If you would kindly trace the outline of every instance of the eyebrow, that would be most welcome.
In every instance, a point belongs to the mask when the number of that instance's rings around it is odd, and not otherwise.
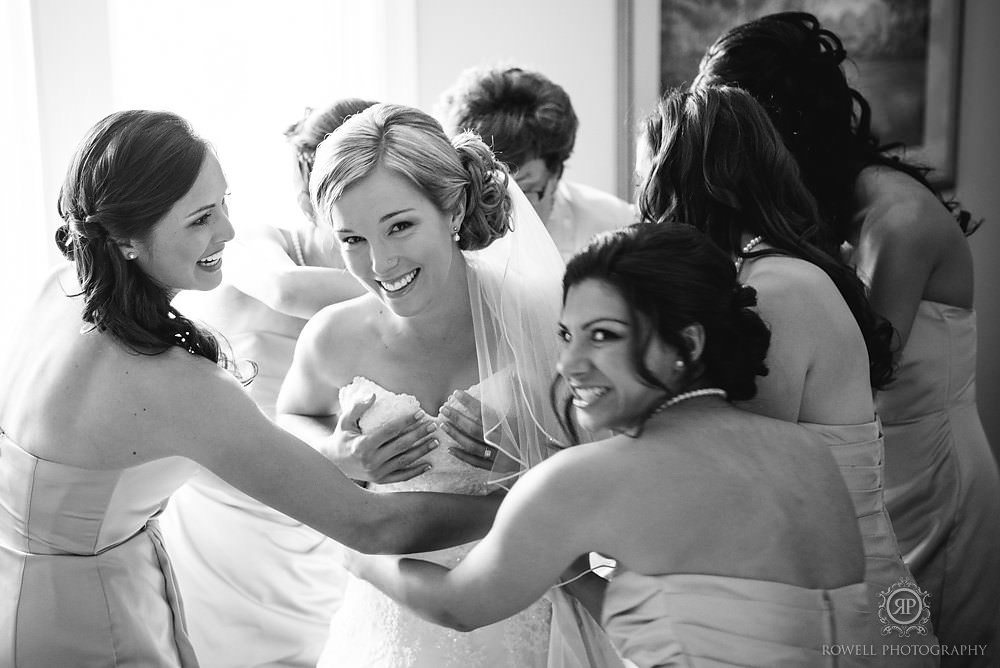
[[[186,216],[187,219],[193,218],[203,213],[215,208],[216,204],[211,204],[200,207]]]
[[[193,218],[203,213],[211,210],[215,208],[216,204],[212,203],[200,207],[187,215],[186,219]],[[224,182],[225,188],[225,196],[229,196],[229,186],[228,182]]]
[[[416,210],[412,208],[405,208],[396,211],[390,212],[382,216],[379,220],[380,223],[385,221],[397,215]],[[350,233],[354,233],[353,229],[347,228],[337,228],[333,231],[339,234]]]
[[[414,211],[414,209],[410,207],[388,213],[382,216],[379,220],[379,222],[383,222],[392,217],[404,213]]]
[[[619,324],[625,327],[629,327],[631,325],[626,321],[615,318],[605,317],[599,317],[586,322],[581,325],[581,329],[586,329],[598,323],[606,321]],[[565,328],[567,327],[561,320],[558,326]]]
[[[616,323],[627,327],[630,325],[627,321],[615,318],[601,317],[583,323],[582,328],[588,328],[598,323],[606,321]]]

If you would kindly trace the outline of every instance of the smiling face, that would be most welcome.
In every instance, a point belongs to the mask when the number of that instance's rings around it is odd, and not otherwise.
[[[135,261],[149,277],[172,292],[180,290],[211,290],[221,283],[222,252],[226,242],[234,238],[234,230],[230,222],[226,200],[227,183],[217,158],[209,151],[205,156],[198,176],[191,188],[152,229],[146,237],[130,241],[121,248],[123,253],[135,252]]]
[[[330,218],[348,271],[398,315],[408,317],[422,312],[437,299],[449,299],[460,290],[467,290],[463,271],[464,263],[460,250],[451,237],[453,226],[461,224],[461,216],[442,213],[408,178],[380,166],[365,178],[348,188],[330,208]]]
[[[631,354],[634,338],[643,336],[639,323],[632,322],[625,302],[616,289],[601,280],[587,279],[571,287],[567,293],[560,325],[560,335],[564,343],[557,366],[559,372],[572,391],[576,420],[585,428],[592,431],[606,429],[623,430],[634,426],[669,395],[664,389],[645,384],[638,374]],[[646,367],[661,381],[668,382],[674,362],[680,358],[674,349],[655,336],[651,340],[644,356]]]

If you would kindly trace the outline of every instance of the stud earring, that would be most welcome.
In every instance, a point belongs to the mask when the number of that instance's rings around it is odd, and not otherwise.
[[[684,360],[680,359],[676,359],[673,365],[675,369],[679,371],[684,369],[685,365],[686,367]]]
[[[457,243],[460,239],[459,230],[458,226],[454,226],[453,229],[452,240]]]
[[[136,252],[132,251],[128,251],[126,254],[126,259],[130,261],[134,260],[138,257],[137,256]]]

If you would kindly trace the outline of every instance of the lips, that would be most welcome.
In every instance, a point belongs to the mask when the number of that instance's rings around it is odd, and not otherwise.
[[[220,250],[210,255],[204,257],[197,261],[197,264],[206,267],[213,267],[217,265],[221,262],[223,251],[221,248]]]
[[[393,293],[398,292],[410,285],[419,273],[419,269],[414,269],[401,277],[391,281],[387,281],[375,280],[383,290],[388,293]]]
[[[573,405],[578,408],[586,408],[597,401],[609,392],[609,388],[600,386],[586,387],[571,386],[573,397]]]

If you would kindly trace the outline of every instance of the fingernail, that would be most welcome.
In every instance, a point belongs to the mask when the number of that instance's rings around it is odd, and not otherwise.
[[[426,433],[431,434],[429,433],[434,433],[435,429],[437,428],[435,424],[428,424],[426,427]]]
[[[428,465],[424,467],[423,472],[425,473],[429,471],[434,467],[430,465]]]
[[[433,449],[439,446],[439,442],[435,439],[432,439],[429,443],[429,449]]]
[[[415,420],[421,420],[429,417],[423,409],[419,409],[419,410],[412,415]]]

